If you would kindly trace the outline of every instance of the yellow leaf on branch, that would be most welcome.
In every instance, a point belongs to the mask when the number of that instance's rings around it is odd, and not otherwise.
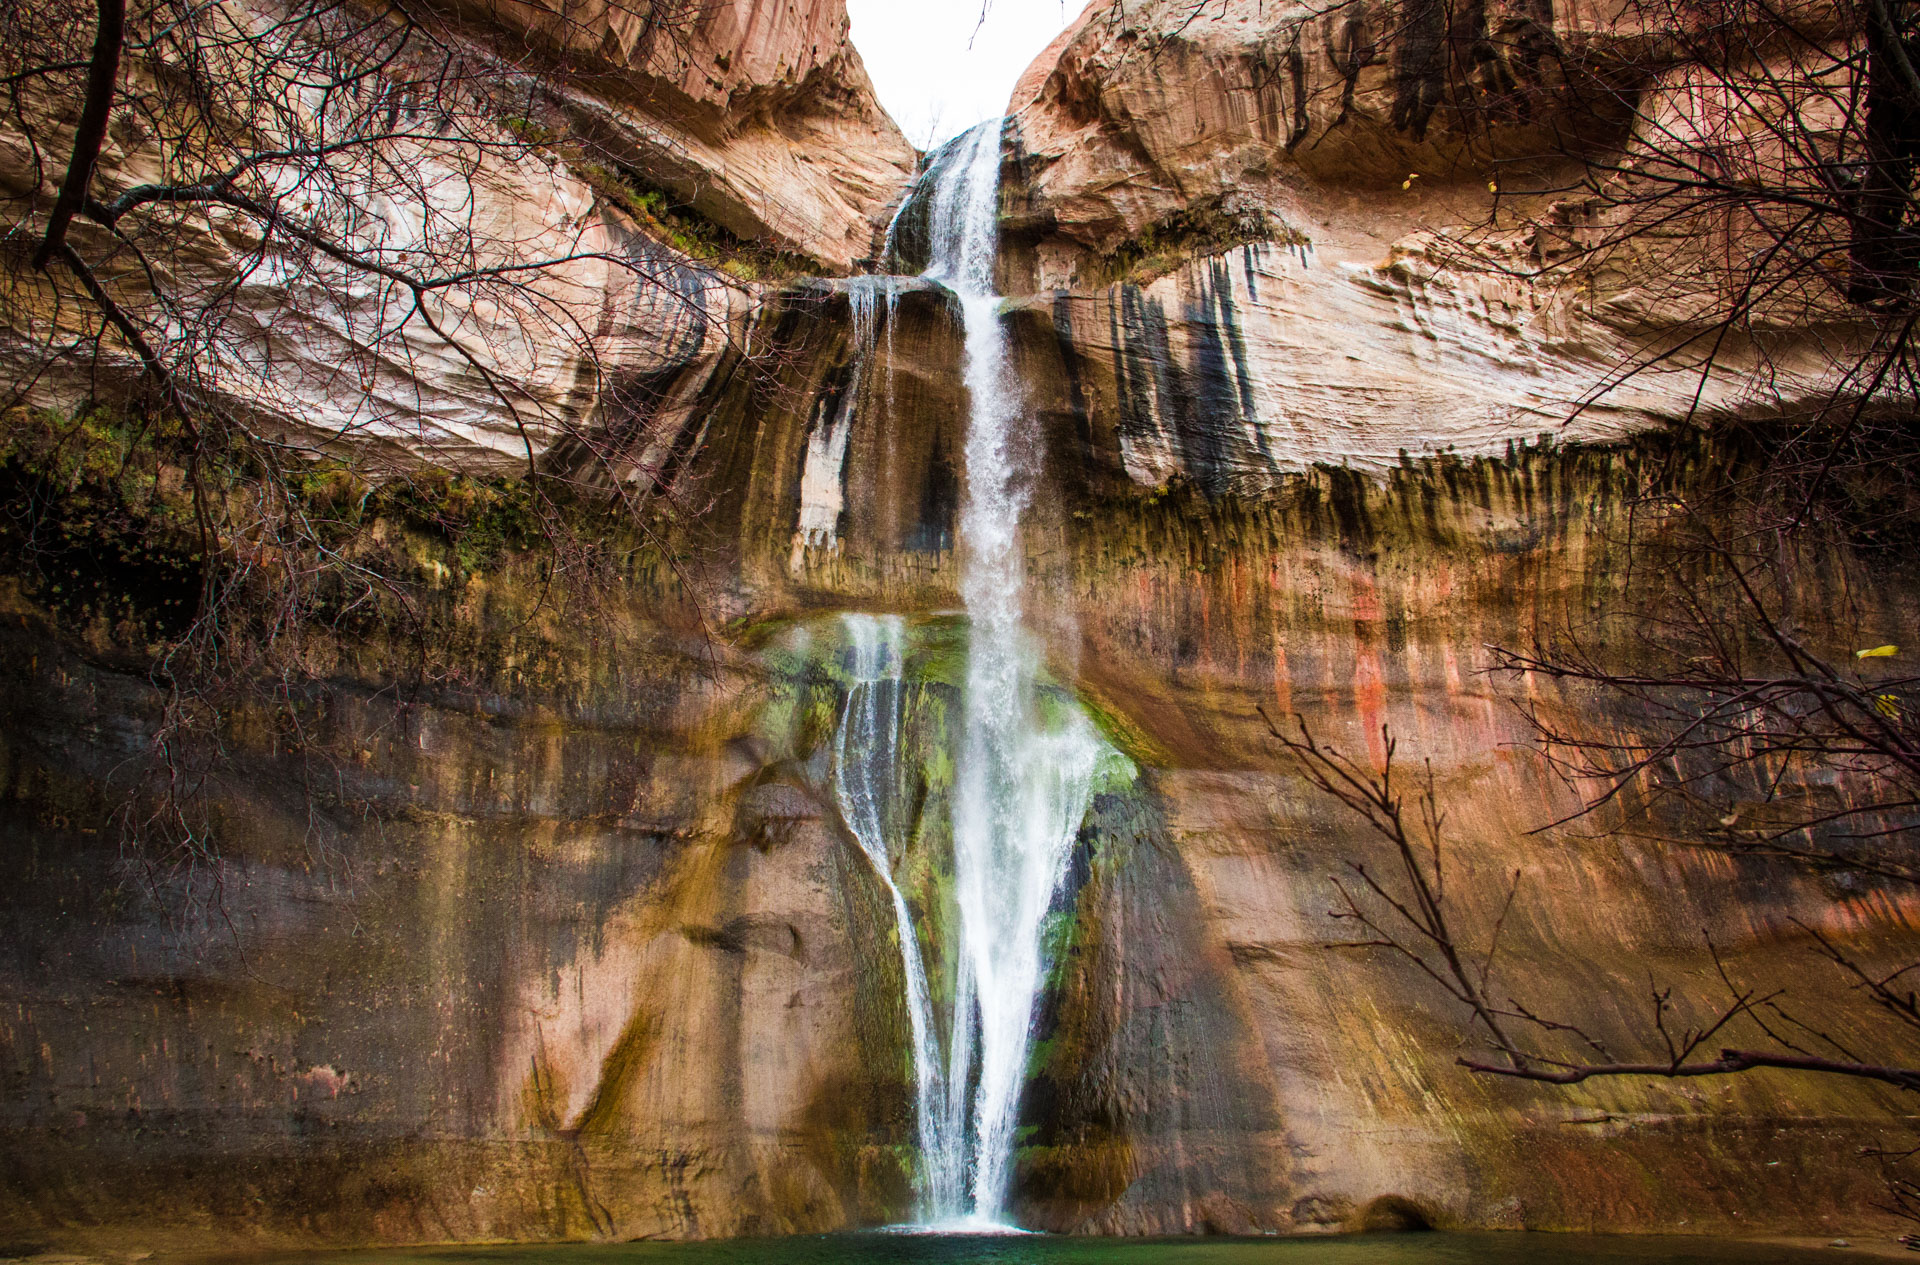
[[[1861,659],[1894,657],[1898,652],[1897,645],[1888,644],[1868,649],[1863,649],[1856,652],[1856,658]]]

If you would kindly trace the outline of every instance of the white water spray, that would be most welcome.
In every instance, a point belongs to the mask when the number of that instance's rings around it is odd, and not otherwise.
[[[906,827],[898,807],[909,800],[908,770],[920,753],[903,752],[905,625],[899,617],[843,616],[851,682],[835,747],[834,792],[845,820],[888,890],[898,934],[913,1048],[923,1221],[934,1229],[1006,1229],[1017,1117],[1046,970],[1043,931],[1103,759],[1113,753],[1077,706],[1040,688],[1041,651],[1024,626],[1025,561],[1019,534],[1033,472],[1025,467],[1024,399],[1013,375],[994,282],[1001,123],[995,120],[956,140],[926,176],[932,263],[924,275],[954,293],[964,321],[964,380],[970,401],[965,453],[967,489],[960,516],[961,588],[969,624],[962,724],[952,802],[953,889],[952,986],[944,1048],[913,913],[892,872]],[[845,409],[816,439],[819,465],[838,471],[863,370],[858,368]],[[872,352],[872,298],[855,294],[856,337],[862,353]]]
[[[954,871],[961,954],[948,1055],[947,1086],[967,1085],[977,1056],[964,1204],[945,1191],[928,1200],[935,1219],[999,1225],[1006,1217],[1017,1113],[1044,974],[1042,925],[1062,877],[1106,746],[1077,707],[1043,707],[1038,684],[1039,655],[1023,624],[1025,565],[1019,530],[1033,472],[1023,467],[1024,400],[1009,365],[1008,344],[994,288],[1001,124],[995,120],[969,132],[939,175],[931,200],[932,263],[926,275],[950,288],[959,300],[965,325],[965,380],[971,409],[965,446],[967,489],[960,517],[963,597],[970,623],[964,737],[957,775],[953,823]]]

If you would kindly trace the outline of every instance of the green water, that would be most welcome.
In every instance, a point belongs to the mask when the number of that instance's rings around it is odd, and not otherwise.
[[[1828,1248],[1808,1249],[1722,1239],[1651,1237],[1603,1237],[1545,1234],[1404,1234],[1282,1239],[1095,1239],[1042,1236],[937,1236],[880,1233],[674,1244],[575,1245],[490,1248],[426,1249],[274,1258],[258,1265],[551,1265],[1135,1265],[1736,1265],[1812,1265],[1864,1254]]]

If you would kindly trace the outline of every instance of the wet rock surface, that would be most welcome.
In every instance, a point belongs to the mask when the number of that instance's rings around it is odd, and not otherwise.
[[[838,541],[793,554],[810,399],[804,391],[785,422],[715,420],[687,474],[723,495],[702,528],[715,618],[743,615],[711,666],[693,625],[662,622],[662,578],[637,574],[612,625],[524,615],[535,580],[513,568],[458,578],[445,593],[469,684],[395,695],[403,659],[363,648],[316,690],[305,750],[243,722],[216,794],[222,858],[166,900],[146,897],[113,832],[120,773],[153,726],[158,697],[145,679],[14,591],[6,626],[5,977],[5,1221],[16,1238],[72,1244],[347,1243],[483,1238],[788,1233],[887,1223],[911,1210],[911,1095],[892,921],[871,870],[822,789],[831,713],[768,738],[767,632],[817,607],[951,610],[952,553],[908,550],[869,506],[916,505],[939,446],[902,415],[857,410],[852,454],[895,443],[895,464],[850,459]],[[1077,414],[1040,393],[1051,449],[1026,548],[1060,669],[1144,775],[1136,791],[1095,801],[1067,885],[1074,930],[1049,988],[1022,1118],[1014,1210],[1031,1226],[1099,1233],[1317,1231],[1416,1217],[1440,1226],[1752,1232],[1854,1227],[1878,1180],[1856,1157],[1899,1108],[1889,1091],[1756,1075],[1721,1084],[1604,1084],[1568,1091],[1483,1081],[1456,1067],[1458,1019],[1405,964],[1347,949],[1332,882],[1378,849],[1275,754],[1259,714],[1302,713],[1320,734],[1365,753],[1387,722],[1414,758],[1432,760],[1457,847],[1458,918],[1486,923],[1516,869],[1524,880],[1506,929],[1508,984],[1627,1044],[1638,1038],[1646,964],[1680,981],[1710,972],[1704,929],[1738,976],[1809,991],[1830,985],[1795,917],[1875,961],[1915,942],[1907,894],[1855,875],[1845,890],[1663,841],[1528,834],[1571,803],[1534,760],[1485,648],[1613,593],[1614,533],[1628,491],[1677,455],[1659,446],[1518,453],[1509,460],[1411,462],[1380,483],[1330,469],[1293,477],[1276,497],[1139,487],[1109,441],[1072,442]],[[896,308],[902,368],[953,352],[951,319],[933,295]],[[1546,701],[1592,726],[1631,723],[1571,694]],[[1887,620],[1911,620],[1916,595],[1891,581],[1880,588]],[[1057,354],[1046,326],[1016,323],[1023,356]],[[765,494],[728,472],[788,470]],[[819,348],[823,381],[846,352],[842,336]]]

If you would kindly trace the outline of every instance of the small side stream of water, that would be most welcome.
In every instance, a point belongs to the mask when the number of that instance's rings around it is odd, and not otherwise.
[[[950,1085],[944,1073],[930,982],[913,913],[893,873],[907,823],[901,807],[911,794],[917,753],[905,752],[905,728],[907,629],[903,617],[848,614],[841,619],[848,648],[850,683],[835,737],[833,791],[842,815],[890,896],[902,961],[916,1091],[915,1107],[923,1191],[958,1192],[964,1188],[964,1078]]]

